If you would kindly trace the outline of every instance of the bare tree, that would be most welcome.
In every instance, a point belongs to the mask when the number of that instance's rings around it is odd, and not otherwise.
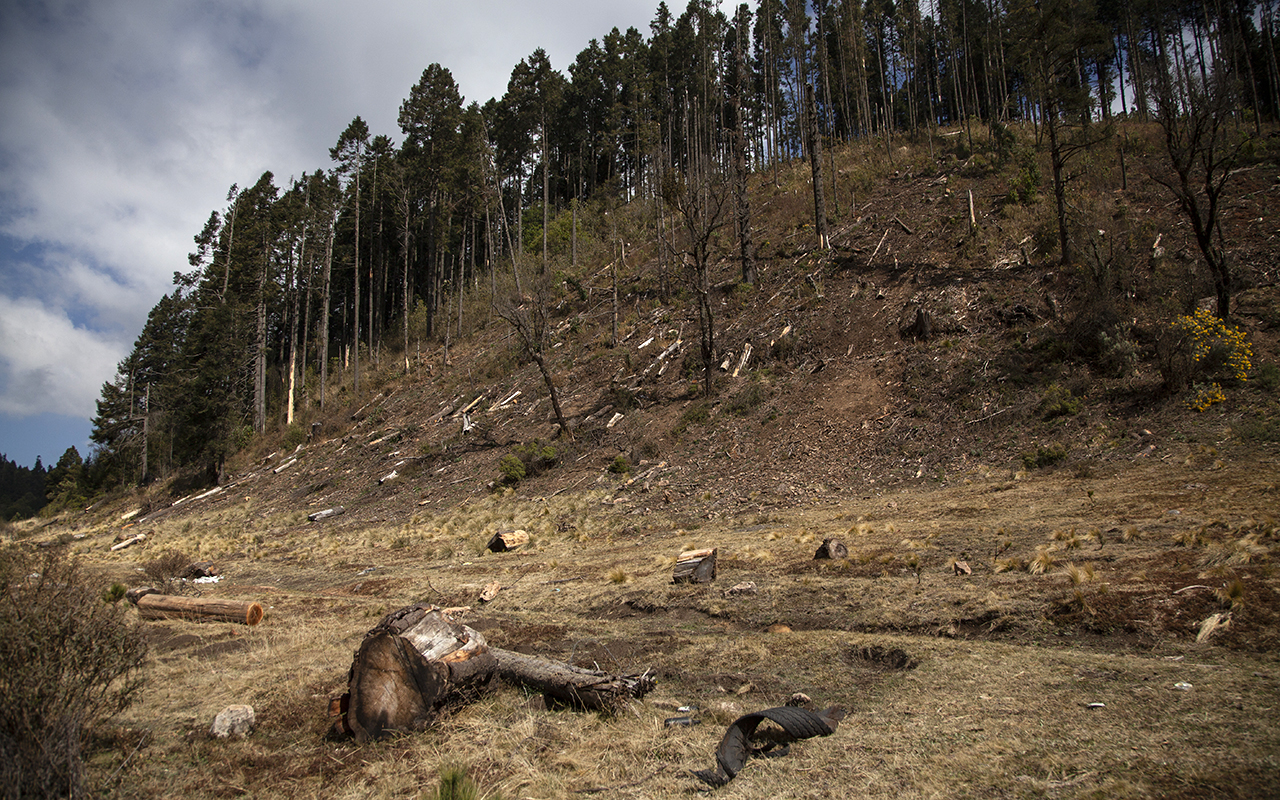
[[[547,388],[560,435],[572,440],[573,436],[562,409],[557,388],[548,361],[548,355],[551,348],[551,327],[548,312],[551,288],[550,277],[540,274],[532,282],[533,297],[522,297],[518,295],[513,299],[494,302],[494,312],[511,326],[523,351],[537,366]]]
[[[715,332],[711,298],[710,264],[716,232],[730,221],[728,211],[731,192],[730,182],[723,170],[717,167],[709,156],[695,152],[690,155],[688,172],[669,171],[664,179],[662,189],[665,202],[674,208],[687,237],[682,248],[669,240],[665,243],[685,264],[687,278],[697,303],[700,338],[700,351],[704,374],[703,395],[711,395],[715,364]]]
[[[1168,70],[1162,70],[1157,87],[1158,121],[1164,133],[1170,173],[1153,175],[1155,180],[1170,190],[1183,214],[1192,225],[1196,241],[1211,275],[1217,302],[1217,316],[1224,321],[1230,316],[1231,272],[1225,251],[1220,210],[1230,177],[1251,137],[1233,121],[1235,102],[1234,79],[1223,61],[1218,66],[1204,82],[1189,81],[1178,91]]]

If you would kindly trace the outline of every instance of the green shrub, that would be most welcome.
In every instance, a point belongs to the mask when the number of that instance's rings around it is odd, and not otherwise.
[[[679,436],[687,431],[690,425],[698,424],[702,424],[708,421],[710,417],[710,407],[704,402],[700,402],[692,405],[684,411],[672,430],[672,435]]]
[[[734,416],[745,416],[764,403],[768,396],[766,389],[760,381],[753,380],[727,400],[724,407],[725,413]]]
[[[503,482],[508,485],[515,485],[524,479],[536,476],[556,465],[558,458],[557,450],[541,440],[534,440],[517,446],[509,453],[500,459],[499,466]]]
[[[1079,413],[1083,407],[1083,403],[1081,399],[1074,396],[1070,390],[1055,383],[1050,386],[1041,400],[1038,409],[1042,419],[1048,420],[1063,416],[1073,416]]]
[[[606,469],[611,473],[616,474],[625,474],[630,472],[631,468],[630,462],[625,455],[618,454]]]
[[[1052,466],[1059,463],[1065,459],[1068,451],[1065,445],[1055,443],[1040,447],[1033,453],[1024,453],[1021,457],[1023,465],[1028,469],[1042,468]]]
[[[89,728],[128,707],[141,685],[141,671],[147,648],[138,626],[128,620],[125,610],[104,601],[82,576],[78,563],[68,558],[61,547],[46,552],[38,559],[12,545],[0,552],[0,696],[5,697],[5,713],[0,716],[0,782],[6,798],[88,796],[81,751]]]
[[[282,443],[283,447],[286,451],[291,451],[295,449],[306,440],[306,432],[302,425],[298,423],[292,423],[288,428],[285,433]]]
[[[429,800],[480,800],[484,798],[488,800],[502,800],[500,795],[483,793],[467,775],[466,770],[460,767],[446,767],[441,772],[441,782],[434,792],[425,796]]]

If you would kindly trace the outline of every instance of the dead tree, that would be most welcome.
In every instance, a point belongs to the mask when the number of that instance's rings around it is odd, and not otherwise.
[[[549,280],[546,275],[539,275],[534,281],[533,296],[494,302],[494,312],[512,327],[523,351],[537,366],[548,391],[560,435],[572,440],[573,436],[563,412],[557,388],[547,358],[551,348],[550,325],[548,311],[550,300]]]
[[[689,167],[683,172],[670,170],[664,178],[662,189],[665,202],[673,208],[681,221],[687,238],[682,248],[669,241],[664,242],[676,256],[684,261],[688,283],[693,292],[697,306],[700,338],[700,352],[704,375],[703,395],[710,396],[716,367],[715,328],[711,299],[710,265],[714,239],[718,230],[729,222],[727,212],[731,193],[729,180],[708,154],[695,151],[689,155]]]
[[[1183,215],[1191,224],[1198,247],[1211,275],[1217,303],[1217,316],[1224,321],[1229,318],[1232,275],[1224,248],[1220,209],[1229,178],[1239,162],[1251,137],[1233,121],[1232,78],[1224,63],[1203,86],[1189,81],[1180,99],[1167,70],[1163,71],[1157,89],[1159,106],[1157,119],[1164,133],[1171,174],[1155,174],[1153,178],[1172,193]]]

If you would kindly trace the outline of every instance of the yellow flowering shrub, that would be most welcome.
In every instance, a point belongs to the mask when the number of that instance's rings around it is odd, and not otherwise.
[[[1225,358],[1225,364],[1237,380],[1245,381],[1252,366],[1252,349],[1245,332],[1227,325],[1205,308],[1201,308],[1192,315],[1178,317],[1174,324],[1189,335],[1193,362],[1207,367],[1215,355],[1220,354]]]
[[[1182,334],[1188,348],[1192,370],[1207,375],[1225,372],[1238,381],[1246,381],[1252,368],[1252,349],[1245,332],[1226,324],[1207,309],[1201,308],[1191,315],[1179,316],[1173,323],[1174,332]],[[1203,411],[1226,399],[1221,385],[1215,381],[1208,383],[1195,383],[1192,388],[1193,394],[1188,406],[1197,411]]]

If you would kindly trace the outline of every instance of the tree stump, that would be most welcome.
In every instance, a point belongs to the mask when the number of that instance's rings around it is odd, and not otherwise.
[[[648,671],[636,676],[617,676],[489,647],[481,633],[450,618],[446,610],[423,604],[405,607],[387,616],[366,635],[354,657],[349,673],[347,694],[330,703],[330,715],[335,718],[333,734],[354,736],[360,741],[369,741],[392,733],[424,730],[443,705],[469,700],[487,686],[494,676],[528,685],[559,701],[581,708],[613,712],[632,697],[639,698],[654,688],[654,680]]]
[[[506,530],[495,533],[486,546],[492,553],[504,552],[515,549],[528,543],[529,539],[528,533],[523,530]]]
[[[822,543],[817,549],[814,556],[815,560],[827,559],[840,560],[847,558],[848,554],[847,547],[841,542],[833,538],[829,537],[824,539]]]
[[[717,550],[712,548],[682,552],[677,558],[677,562],[673,572],[673,583],[708,583],[715,579]]]

